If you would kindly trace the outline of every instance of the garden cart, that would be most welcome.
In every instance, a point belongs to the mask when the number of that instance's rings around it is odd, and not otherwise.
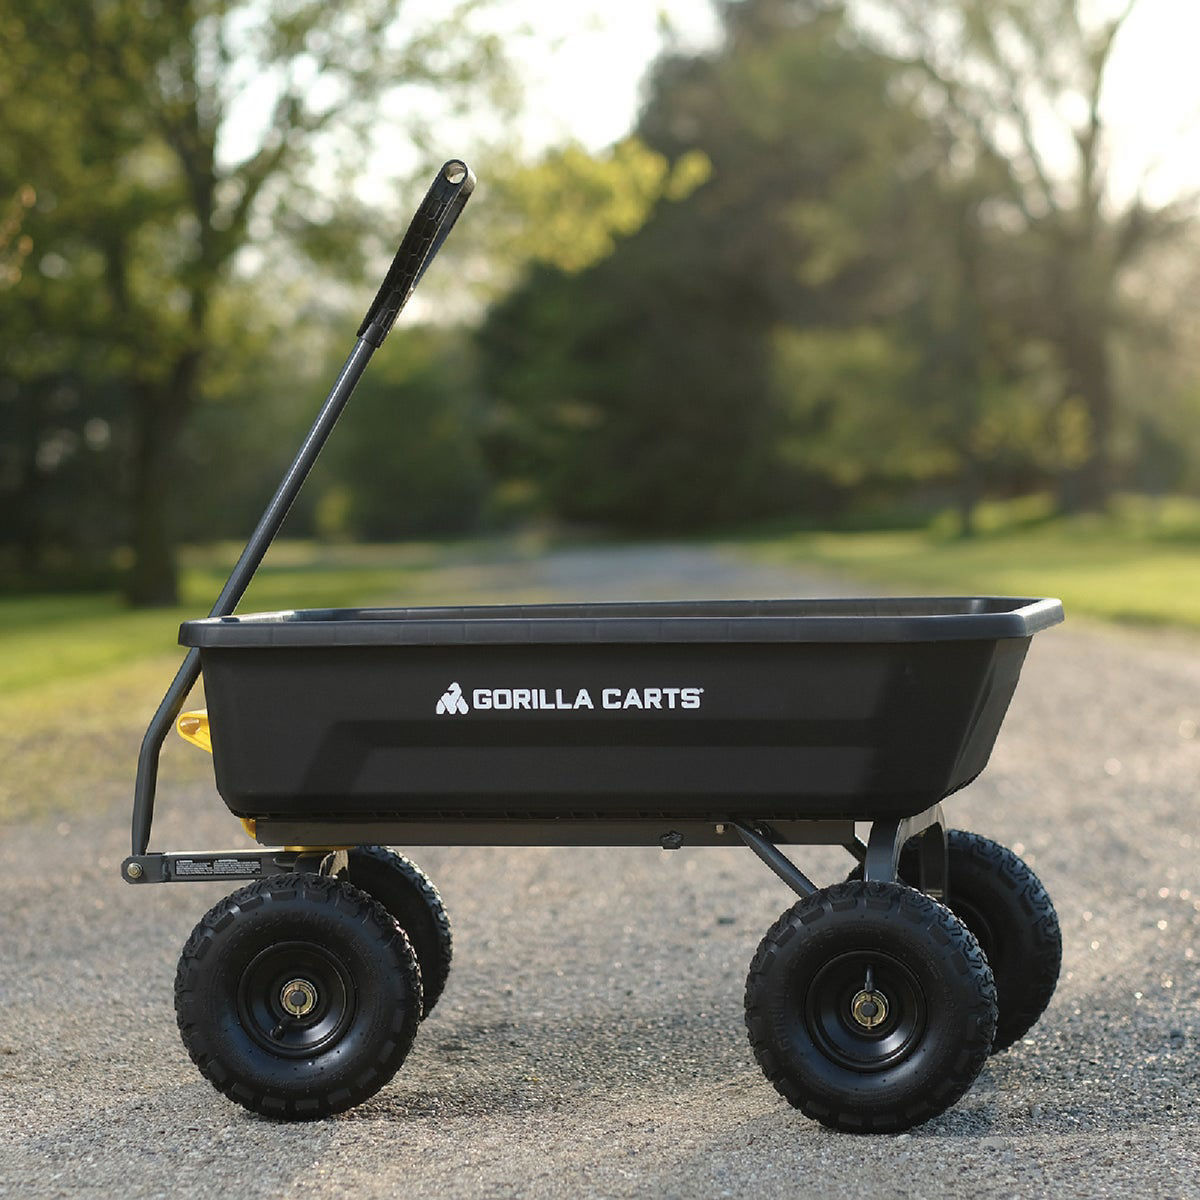
[[[791,1104],[830,1127],[865,1132],[902,1130],[944,1111],[968,1089],[989,1054],[1013,1045],[1038,1020],[1056,985],[1061,953],[1059,924],[1042,884],[1016,855],[982,836],[946,829],[940,802],[978,776],[988,760],[1033,634],[1062,620],[1058,600],[990,597],[689,602],[308,610],[232,615],[356,383],[466,203],[476,181],[457,159],[443,166],[413,220],[332,391],[207,618],[181,625],[187,656],[143,739],[134,800],[132,853],[121,870],[130,884],[224,880],[240,886],[203,918],[184,947],[174,990],[179,1027],[194,1063],[222,1093],[250,1110],[282,1119],[316,1118],[360,1104],[391,1080],[446,983],[451,957],[450,926],[437,891],[416,865],[386,847],[432,845],[747,846],[800,898],[768,931],[750,965],[745,1002],[750,1044],[765,1075]],[[182,853],[149,850],[159,751],[171,726],[212,754],[217,790],[259,848]],[[842,845],[858,864],[845,881],[818,888],[783,847]],[[181,712],[202,671],[207,711]]]

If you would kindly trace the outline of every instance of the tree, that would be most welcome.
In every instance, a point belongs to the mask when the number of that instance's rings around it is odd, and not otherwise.
[[[463,533],[478,527],[489,484],[480,449],[483,423],[469,336],[463,329],[411,326],[393,333],[388,355],[361,381],[355,396],[353,418],[339,432],[318,470],[314,491],[318,494],[317,525],[319,533],[379,541]]]
[[[275,233],[310,251],[354,259],[361,225],[347,230],[342,206],[313,180],[338,161],[332,127],[363,144],[379,97],[403,84],[488,80],[499,69],[495,42],[469,33],[462,4],[436,27],[399,26],[396,0],[365,0],[327,5],[291,0],[264,5],[245,0],[180,0],[166,5],[123,0],[80,7],[62,0],[0,0],[0,123],[6,155],[17,160],[40,199],[29,229],[40,256],[52,252],[64,266],[57,289],[70,303],[58,305],[85,343],[106,339],[100,372],[121,384],[129,430],[128,505],[133,562],[125,590],[134,604],[170,603],[177,597],[171,509],[177,445],[202,395],[203,372],[216,351],[212,316],[222,290],[234,282],[244,248]]]
[[[656,66],[637,133],[670,162],[700,152],[711,166],[711,177],[683,199],[663,198],[642,229],[618,241],[612,254],[574,276],[542,268],[492,312],[481,334],[488,381],[498,403],[497,466],[506,476],[537,483],[551,509],[569,518],[611,522],[627,529],[671,531],[783,512],[837,491],[838,466],[790,452],[821,416],[801,410],[776,385],[775,355],[781,329],[843,329],[892,317],[908,301],[910,273],[897,272],[897,231],[913,218],[923,198],[910,179],[927,176],[941,156],[925,122],[908,107],[891,102],[896,67],[887,57],[853,42],[838,8],[795,0],[748,0],[725,6],[726,38],[711,55],[668,57]]]
[[[1063,473],[1062,496],[1065,508],[1100,509],[1106,505],[1113,482],[1112,443],[1118,400],[1114,371],[1115,342],[1131,323],[1123,292],[1131,272],[1151,247],[1177,234],[1192,219],[1191,199],[1153,206],[1141,192],[1122,202],[1110,186],[1103,101],[1113,50],[1136,2],[1128,0],[1106,19],[1088,18],[1096,7],[1079,0],[871,0],[865,7],[873,40],[909,66],[913,92],[948,134],[952,156],[962,172],[984,172],[997,183],[987,220],[1008,232],[1008,315],[1029,337],[1045,337],[1056,352],[1063,380],[1062,407],[1077,407],[1084,418],[1086,447],[1077,466]]]
[[[743,0],[724,5],[725,38],[711,54],[666,57],[655,68],[637,134],[666,159],[700,150],[711,165],[711,178],[684,201],[660,203],[644,226],[575,279],[542,270],[494,311],[484,332],[485,358],[502,416],[501,469],[540,482],[550,506],[567,516],[670,530],[842,501],[855,492],[875,500],[904,491],[955,496],[965,533],[985,492],[1058,483],[1064,507],[1102,507],[1114,479],[1114,426],[1139,419],[1117,379],[1116,364],[1145,333],[1152,311],[1129,296],[1140,267],[1187,224],[1189,202],[1155,208],[1143,196],[1121,203],[1108,184],[1103,96],[1112,51],[1131,6],[1101,22],[1081,0],[864,0],[845,6],[820,0]],[[1141,421],[1140,439],[1148,448],[1156,427]]]
[[[939,495],[952,486],[962,534],[974,533],[976,507],[989,490],[1011,491],[1045,484],[1057,462],[1054,414],[1059,375],[1044,340],[1018,328],[1007,308],[1012,240],[985,218],[993,189],[985,173],[959,177],[938,165],[906,181],[920,202],[909,205],[905,221],[893,229],[896,248],[886,292],[894,298],[869,322],[846,329],[817,326],[785,327],[777,334],[774,357],[779,401],[795,417],[783,448],[789,460],[815,471],[824,465],[838,483],[867,493],[860,500],[921,491]],[[845,220],[843,204],[829,207],[829,220]],[[853,227],[832,240],[853,245]]]

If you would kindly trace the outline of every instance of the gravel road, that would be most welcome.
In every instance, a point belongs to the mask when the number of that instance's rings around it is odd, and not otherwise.
[[[826,1131],[788,1108],[759,1074],[745,1038],[740,1005],[746,967],[762,934],[793,897],[745,850],[436,849],[417,856],[440,886],[455,925],[455,965],[446,993],[397,1079],[372,1101],[347,1115],[306,1126],[281,1126],[251,1116],[220,1098],[187,1061],[174,1025],[170,990],[178,951],[197,918],[224,893],[223,885],[138,889],[120,883],[116,868],[127,848],[128,791],[136,744],[115,747],[112,787],[101,788],[91,809],[0,828],[0,1196],[531,1197],[624,1196],[1200,1196],[1200,880],[1196,782],[1200,774],[1200,639],[1180,634],[1127,633],[1073,622],[1037,637],[988,772],[947,806],[951,821],[1014,846],[1040,873],[1061,912],[1065,973],[1047,1014],[1021,1045],[993,1059],[958,1107],[907,1135],[863,1139]],[[494,565],[471,575],[492,594],[596,599],[845,593],[836,581],[682,546],[561,552],[530,566]],[[240,845],[244,840],[208,785],[171,778],[182,744],[166,755],[157,846]],[[842,878],[850,858],[823,849],[799,858],[820,883]]]

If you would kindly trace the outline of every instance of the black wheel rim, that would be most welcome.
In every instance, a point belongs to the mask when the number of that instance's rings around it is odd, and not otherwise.
[[[813,977],[804,1002],[804,1018],[812,1039],[828,1059],[861,1074],[885,1070],[908,1058],[922,1037],[928,1016],[924,992],[913,973],[905,965],[889,955],[867,950],[846,952],[827,961]],[[886,1013],[876,1026],[868,1027],[855,1017],[855,1002],[869,979],[872,992],[885,998]]]
[[[311,1057],[337,1043],[348,1029],[355,1011],[356,997],[352,977],[342,961],[323,947],[303,940],[275,944],[258,953],[243,970],[238,986],[237,1005],[242,1026],[259,1045],[274,1054],[286,1057]]]

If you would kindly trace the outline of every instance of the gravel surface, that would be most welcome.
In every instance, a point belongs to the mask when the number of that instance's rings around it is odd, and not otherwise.
[[[1008,843],[1037,869],[1057,903],[1064,931],[1064,977],[1048,1012],[1023,1043],[993,1059],[955,1109],[906,1135],[865,1138],[830,1133],[788,1108],[757,1071],[740,1015],[745,969],[762,934],[793,897],[745,850],[435,849],[417,855],[439,885],[455,925],[456,957],[448,988],[398,1077],[374,1099],[351,1113],[311,1125],[281,1126],[249,1115],[221,1098],[190,1066],[175,1030],[171,993],[176,956],[194,922],[228,889],[223,885],[138,889],[120,883],[135,744],[114,747],[112,787],[101,789],[92,808],[0,831],[0,1196],[148,1196],[759,1196],[1200,1196],[1200,949],[1200,825],[1194,793],[1200,766],[1200,639],[1178,634],[1133,634],[1073,623],[1037,637],[989,770],[946,808],[953,823]],[[487,588],[560,598],[775,595],[844,591],[836,582],[686,547],[564,552],[532,566],[488,568]],[[165,755],[157,846],[244,844],[211,787],[171,778],[182,744]],[[840,850],[799,853],[818,883],[841,879],[851,862]]]

